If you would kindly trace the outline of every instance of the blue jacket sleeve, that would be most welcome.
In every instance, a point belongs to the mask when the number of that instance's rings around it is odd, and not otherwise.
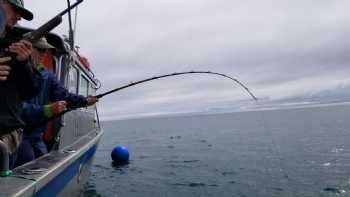
[[[23,102],[23,110],[21,114],[21,118],[27,123],[33,123],[45,120],[45,116],[43,110],[43,106],[35,104],[28,102]]]
[[[14,73],[13,75],[16,81],[18,91],[21,98],[21,99],[26,100],[30,99],[34,97],[41,91],[42,85],[42,78],[40,73],[34,68],[30,62],[31,61],[26,61],[22,62],[16,61],[16,65],[11,68],[14,70],[10,71]]]
[[[52,73],[49,73],[48,77],[50,80],[50,100],[53,101],[57,101],[62,100],[67,101],[69,109],[70,108],[76,108],[83,107],[87,106],[87,101],[85,97],[80,95],[70,93],[56,78]]]

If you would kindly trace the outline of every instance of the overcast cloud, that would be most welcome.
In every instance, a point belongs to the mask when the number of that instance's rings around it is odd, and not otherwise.
[[[348,37],[350,30],[350,1],[300,0],[148,0],[130,0],[108,1],[86,0],[79,8],[76,34],[77,43],[81,48],[81,52],[88,56],[95,72],[103,84],[100,93],[124,84],[151,76],[179,71],[198,70],[208,70],[225,73],[243,81],[259,98],[280,99],[298,96],[349,85],[350,45]],[[106,119],[147,114],[157,114],[199,111],[222,106],[237,100],[250,99],[246,92],[230,81],[213,76],[192,75],[161,80],[125,90],[103,98],[99,104],[102,118]],[[26,0],[24,5],[34,12],[36,18],[31,23],[22,21],[23,25],[35,27],[49,19],[66,7],[66,1],[62,0],[49,1],[45,0]],[[66,35],[67,27],[66,23],[53,32]]]

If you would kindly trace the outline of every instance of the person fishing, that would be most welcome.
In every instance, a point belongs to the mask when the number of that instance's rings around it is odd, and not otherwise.
[[[31,61],[29,61],[32,51],[32,44],[25,40],[9,42],[16,35],[13,31],[14,26],[23,18],[29,21],[33,19],[33,15],[29,10],[25,9],[22,0],[7,0],[1,1],[1,5],[5,21],[5,28],[0,35],[0,49],[1,53],[0,58],[0,90],[1,94],[0,99],[0,143],[7,148],[9,155],[9,167],[12,168],[16,157],[16,150],[22,139],[22,128],[24,127],[24,123],[20,117],[20,115],[22,108],[22,102],[25,100],[30,99],[40,92],[42,79],[40,74],[33,67]],[[8,55],[7,51],[13,54],[12,56]]]
[[[43,87],[39,95],[34,98],[23,103],[23,111],[21,116],[27,124],[39,122],[47,119],[63,111],[67,108],[79,108],[93,105],[97,102],[97,98],[94,96],[88,96],[86,97],[71,93],[60,83],[55,75],[48,70],[42,62],[48,50],[53,50],[55,47],[47,42],[46,38],[41,38],[39,41],[33,44],[34,50],[32,56],[33,62],[43,77]],[[34,128],[24,129],[23,140],[18,150],[18,157],[15,166],[19,166],[35,159],[47,153],[48,149],[43,140],[43,134],[47,129],[47,124],[43,124]]]

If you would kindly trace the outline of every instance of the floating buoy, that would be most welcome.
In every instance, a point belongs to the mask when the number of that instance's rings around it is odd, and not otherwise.
[[[112,160],[116,163],[125,164],[123,163],[128,163],[129,159],[129,152],[127,148],[123,146],[117,146],[112,150],[111,155]]]

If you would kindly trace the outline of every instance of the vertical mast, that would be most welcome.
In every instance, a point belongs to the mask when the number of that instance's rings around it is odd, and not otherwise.
[[[69,39],[68,37],[69,41],[70,49],[73,50],[74,50],[74,36],[72,26],[71,11],[71,10],[68,11],[69,25]],[[70,0],[67,0],[67,3],[68,7],[71,7]]]

